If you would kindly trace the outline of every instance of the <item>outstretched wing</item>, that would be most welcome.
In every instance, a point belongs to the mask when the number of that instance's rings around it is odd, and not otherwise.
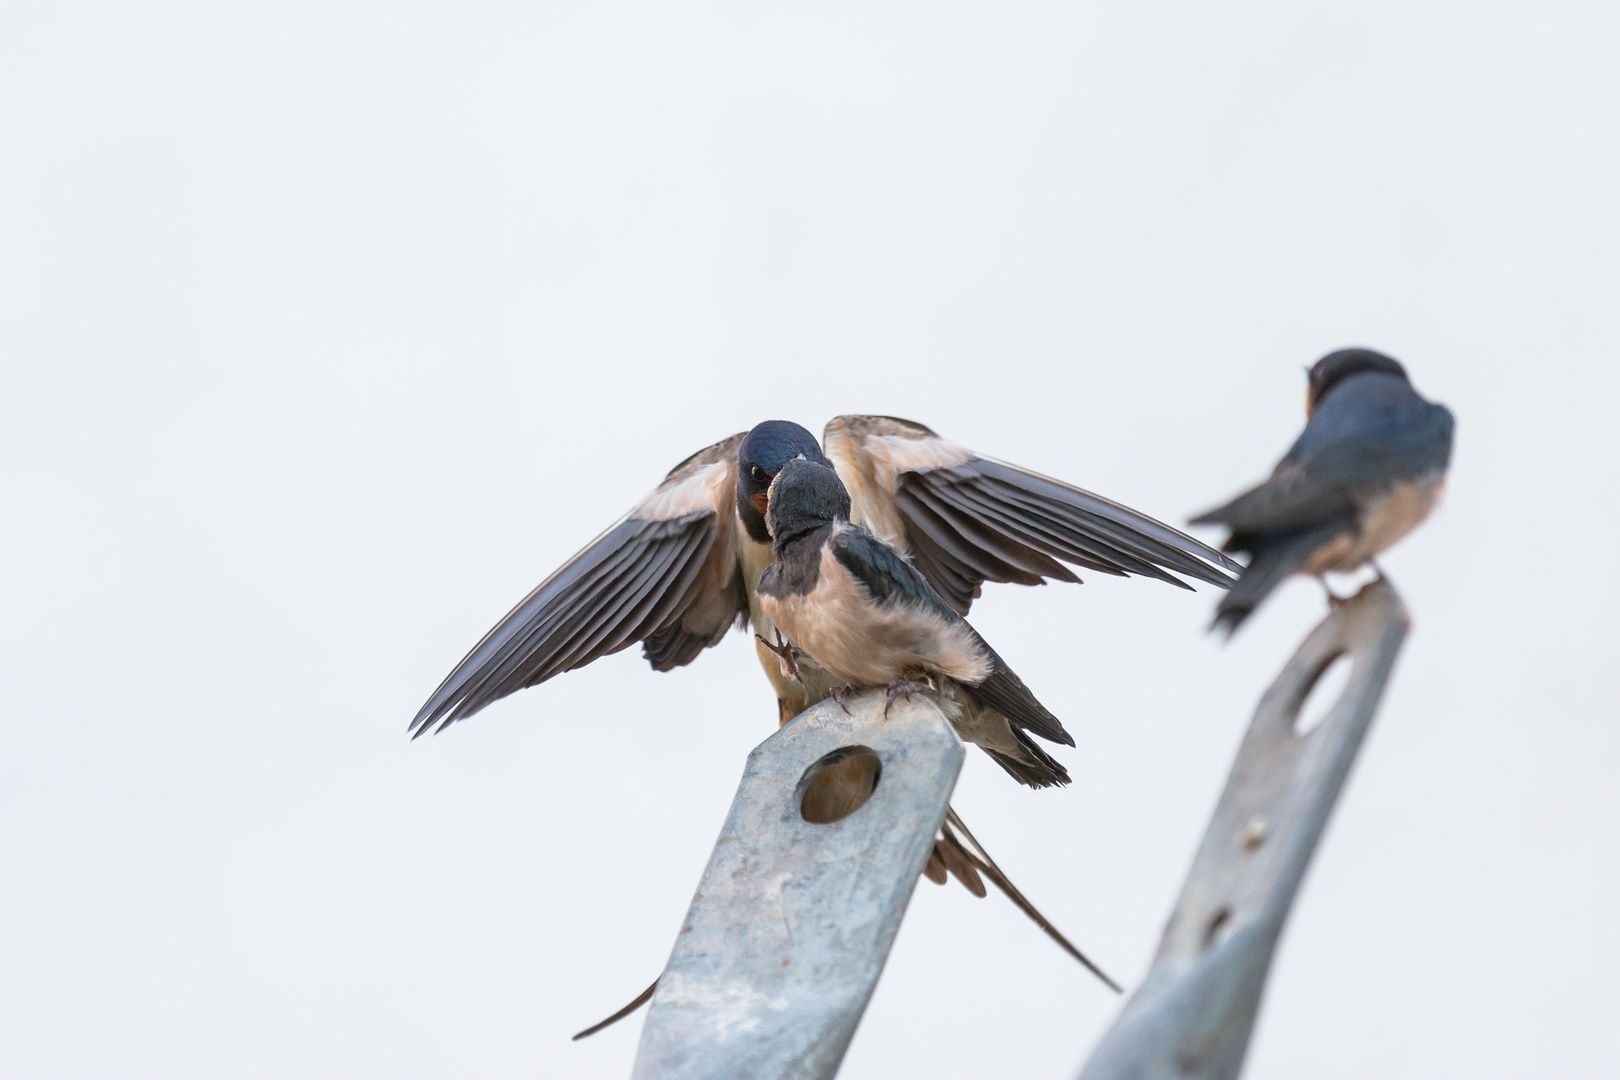
[[[469,716],[495,700],[641,641],[647,658],[657,671],[684,665],[721,638],[748,610],[736,549],[735,464],[741,432],[688,458],[620,521],[547,578],[480,641],[428,699],[409,727],[415,735]]]
[[[1039,585],[1045,580],[1080,581],[1065,563],[1110,574],[1152,577],[1188,588],[1176,574],[1228,588],[1239,564],[1194,538],[1120,504],[1040,474],[985,457],[941,437],[923,425],[891,417],[848,415],[834,418],[824,430],[823,447],[851,495],[854,519],[912,556],[915,565],[957,612],[965,614],[985,581]]]

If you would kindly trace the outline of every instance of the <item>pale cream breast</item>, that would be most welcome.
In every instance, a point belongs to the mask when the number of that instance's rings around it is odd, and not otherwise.
[[[1363,531],[1370,558],[1392,546],[1406,536],[1427,518],[1443,495],[1445,480],[1443,475],[1436,473],[1396,486],[1390,494],[1369,510],[1364,519]]]
[[[763,613],[799,648],[810,655],[836,683],[854,686],[882,685],[922,673],[939,674],[973,686],[990,675],[991,663],[987,653],[964,623],[951,621],[934,612],[910,604],[877,605],[865,587],[842,565],[829,547],[823,550],[816,589],[807,596],[760,596]]]
[[[1401,540],[1427,518],[1443,494],[1445,482],[1443,474],[1434,473],[1395,486],[1389,493],[1370,505],[1362,515],[1359,535],[1345,534],[1317,551],[1301,569],[1305,574],[1318,575],[1325,572],[1352,572]]]

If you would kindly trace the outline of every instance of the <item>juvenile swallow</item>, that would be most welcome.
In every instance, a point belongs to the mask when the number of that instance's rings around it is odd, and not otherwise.
[[[1305,429],[1265,482],[1193,520],[1193,524],[1225,524],[1231,531],[1223,550],[1250,553],[1248,566],[1219,604],[1213,625],[1232,633],[1287,575],[1354,571],[1403,538],[1427,517],[1442,495],[1452,447],[1454,420],[1451,411],[1418,395],[1400,362],[1372,350],[1353,348],[1330,353],[1309,369]]]
[[[1067,564],[1115,575],[1142,575],[1188,588],[1178,575],[1226,587],[1239,564],[1195,539],[1134,510],[1060,481],[974,453],[919,424],[888,417],[836,417],[825,429],[826,454],[811,433],[797,424],[772,420],[716,443],[682,462],[623,518],[541,583],[475,646],[428,699],[409,726],[416,736],[472,715],[499,698],[638,643],[652,668],[663,672],[689,663],[734,626],[752,625],[760,661],[777,692],[780,723],[824,697],[824,689],[786,677],[774,649],[775,630],[757,602],[756,583],[772,556],[765,516],[769,486],[784,463],[800,456],[835,468],[850,494],[853,518],[915,561],[915,567],[957,613],[966,614],[985,581],[1027,584],[1081,580]]]
[[[1035,788],[1068,782],[1068,772],[1036,744],[1030,734],[1071,747],[1074,740],[993,649],[903,556],[865,527],[851,523],[851,497],[832,468],[802,457],[786,462],[770,485],[767,518],[774,558],[759,580],[758,595],[764,614],[833,681],[832,694],[859,687],[887,686],[890,704],[898,695],[927,691],[965,740],[979,745],[1014,778]]]

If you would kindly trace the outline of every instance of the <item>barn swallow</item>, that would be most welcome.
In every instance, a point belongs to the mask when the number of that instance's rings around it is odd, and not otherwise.
[[[770,485],[767,518],[774,558],[759,580],[757,594],[765,615],[834,682],[832,694],[858,687],[887,686],[890,704],[899,694],[927,692],[966,740],[979,745],[1014,778],[1034,788],[1069,782],[1067,771],[1035,743],[1031,735],[1073,747],[1072,737],[995,651],[904,557],[865,527],[851,523],[852,498],[832,468],[802,457],[785,462]]]
[[[1423,522],[1443,494],[1455,423],[1451,411],[1418,395],[1400,362],[1371,350],[1352,347],[1326,355],[1308,370],[1307,426],[1267,480],[1220,507],[1193,519],[1193,524],[1224,524],[1232,530],[1223,550],[1250,553],[1249,565],[1219,604],[1213,625],[1234,631],[1284,578],[1295,572],[1320,577],[1327,572],[1351,572],[1372,561]]]
[[[416,736],[471,715],[504,696],[638,643],[655,671],[687,665],[734,626],[752,625],[759,659],[777,692],[781,723],[820,699],[801,682],[786,677],[772,648],[775,630],[759,607],[755,584],[773,556],[765,516],[770,484],[784,463],[801,456],[834,468],[851,494],[853,519],[911,558],[916,568],[958,614],[965,614],[985,581],[1027,584],[1081,580],[1067,564],[1119,576],[1140,575],[1188,588],[1179,576],[1227,587],[1240,564],[1185,534],[1109,499],[1018,467],[977,454],[917,423],[888,417],[850,415],[836,418],[824,429],[826,452],[803,426],[771,420],[701,450],[678,465],[623,518],[541,583],[475,646],[427,700],[409,726]]]
[[[785,463],[801,457],[836,469],[851,495],[853,518],[914,559],[914,565],[956,613],[965,614],[985,581],[1027,584],[1081,580],[1065,563],[1113,575],[1150,577],[1189,589],[1182,577],[1228,587],[1240,564],[1186,534],[1116,502],[1046,476],[975,453],[914,422],[883,416],[845,415],[830,421],[823,432],[826,453],[809,430],[788,421],[768,421],[716,443],[683,460],[625,516],[551,575],[488,632],[431,695],[409,726],[416,737],[472,715],[494,701],[637,643],[655,671],[687,665],[734,626],[752,626],[758,658],[777,693],[779,724],[823,699],[833,686],[809,660],[796,678],[784,671],[779,636],[760,604],[756,583],[773,558],[766,516],[770,485]],[[942,830],[926,875],[942,884],[947,871],[982,898],[984,874],[1080,963],[1096,968],[1023,897],[954,815]],[[1032,743],[1006,760],[1041,760],[1045,755]],[[1061,767],[1047,757],[1031,776],[1062,776]]]

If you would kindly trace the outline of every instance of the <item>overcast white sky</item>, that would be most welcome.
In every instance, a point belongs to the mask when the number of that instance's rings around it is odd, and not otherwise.
[[[1614,632],[1620,305],[1620,9],[1612,4],[617,5],[9,3],[0,12],[0,503],[0,669],[8,717],[0,765],[0,1074],[14,1078],[625,1077],[640,1019],[576,1046],[566,1036],[624,1003],[661,969],[749,749],[772,731],[775,702],[740,634],[676,674],[654,675],[633,650],[508,699],[440,737],[408,743],[405,723],[454,662],[514,601],[695,449],[768,417],[819,426],[840,411],[890,412],[1178,522],[1262,476],[1302,424],[1303,364],[1352,342],[1389,350],[1459,419],[1449,502],[1386,561],[1416,626],[1283,941],[1250,1059],[1250,1078],[1612,1077],[1619,1073],[1620,747]],[[992,588],[973,620],[1077,736],[1070,789],[1032,794],[971,755],[955,803],[1017,882],[1112,973],[1139,980],[1258,695],[1324,607],[1314,584],[1293,583],[1228,647],[1203,634],[1214,596],[1098,578],[1081,587]],[[1119,1004],[1003,902],[922,884],[843,1076],[1070,1076]]]

